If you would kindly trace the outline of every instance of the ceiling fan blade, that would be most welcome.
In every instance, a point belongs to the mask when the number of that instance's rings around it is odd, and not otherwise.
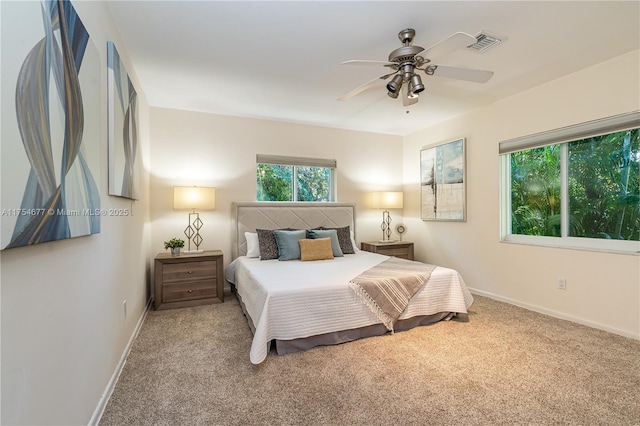
[[[361,60],[349,60],[341,63],[339,64],[344,65],[380,65],[387,66],[398,65],[392,62],[384,61],[362,60]]]
[[[382,82],[392,75],[396,74],[396,72],[378,77],[350,91],[339,98],[338,99],[339,101],[343,101],[347,100],[352,97],[357,95],[366,90],[373,87]]]
[[[405,86],[402,90],[402,98],[403,106],[408,106],[417,103],[419,99],[417,94],[412,96],[409,96],[409,90],[407,86]]]
[[[485,83],[489,81],[495,73],[491,71],[462,68],[442,65],[437,65],[433,75],[479,83]]]
[[[477,42],[476,38],[466,33],[458,32],[445,39],[427,48],[417,55],[427,59],[433,60],[446,55],[456,50],[464,48]]]

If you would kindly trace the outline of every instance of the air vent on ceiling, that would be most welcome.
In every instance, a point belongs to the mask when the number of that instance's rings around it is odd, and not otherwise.
[[[483,31],[476,35],[477,42],[471,45],[467,46],[467,48],[473,51],[480,53],[484,52],[494,46],[502,42],[506,38]]]

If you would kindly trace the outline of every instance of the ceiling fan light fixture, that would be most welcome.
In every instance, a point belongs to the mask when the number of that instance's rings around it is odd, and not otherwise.
[[[398,74],[393,77],[393,78],[387,85],[387,90],[391,93],[398,93],[400,90],[402,86],[403,81],[403,77]]]
[[[417,94],[425,90],[425,86],[423,84],[419,75],[415,74],[414,73],[410,79],[409,86],[409,92],[412,93]]]
[[[387,62],[379,61],[351,60],[343,62],[343,64],[381,64],[387,68],[387,73],[362,85],[342,96],[338,100],[345,100],[362,92],[378,84],[382,81],[387,81],[386,86],[390,98],[397,99],[402,89],[402,103],[404,107],[418,103],[419,93],[427,90],[420,76],[416,74],[418,70],[422,71],[428,76],[436,75],[440,77],[449,78],[477,83],[485,83],[494,76],[492,71],[464,68],[455,66],[439,65],[431,62],[434,57],[444,56],[454,51],[465,48],[486,50],[487,44],[503,42],[506,38],[502,36],[496,37],[489,35],[484,31],[476,37],[463,32],[457,32],[426,49],[422,47],[412,45],[415,30],[408,28],[399,32],[398,36],[403,46],[390,52]]]

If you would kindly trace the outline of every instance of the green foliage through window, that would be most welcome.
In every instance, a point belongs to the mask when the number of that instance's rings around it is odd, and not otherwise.
[[[296,167],[297,191],[297,201],[307,201],[312,202],[329,201],[330,195],[330,171],[328,168],[314,167]]]
[[[511,177],[512,233],[517,234],[543,236],[560,236],[560,216],[561,212],[560,195],[560,153],[559,144],[530,150],[516,152],[511,154]]]
[[[586,139],[568,144],[568,163],[570,227],[569,236],[629,240],[639,240],[640,227],[639,168],[640,161],[639,144],[639,129],[610,134]]]
[[[293,183],[292,179],[293,173],[293,166],[288,166],[265,164],[257,164],[257,201],[293,201]]]
[[[566,235],[573,237],[600,238],[636,241],[640,240],[640,173],[639,129],[633,129],[574,141],[564,144],[557,144],[510,153],[511,234],[563,237],[562,222],[566,222]],[[566,180],[561,178],[562,162],[566,162]],[[567,218],[562,218],[562,203],[566,203]],[[566,200],[561,199],[563,193],[567,194]]]
[[[292,165],[257,164],[257,201],[294,201],[323,202],[332,201],[332,168]]]

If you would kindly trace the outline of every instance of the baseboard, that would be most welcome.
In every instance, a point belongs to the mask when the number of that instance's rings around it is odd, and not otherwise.
[[[569,321],[622,336],[640,341],[640,334],[636,334],[584,319],[584,318],[577,317],[561,312],[525,303],[519,301],[494,294],[486,291],[470,288],[469,290],[474,294],[487,297],[499,301],[503,302],[536,312],[560,319]]]
[[[111,397],[121,373],[123,369],[132,346],[140,330],[152,303],[153,299],[149,298],[145,308],[124,350],[117,366],[101,397],[95,410],[88,424],[90,426],[98,425],[106,407],[109,399]]]

